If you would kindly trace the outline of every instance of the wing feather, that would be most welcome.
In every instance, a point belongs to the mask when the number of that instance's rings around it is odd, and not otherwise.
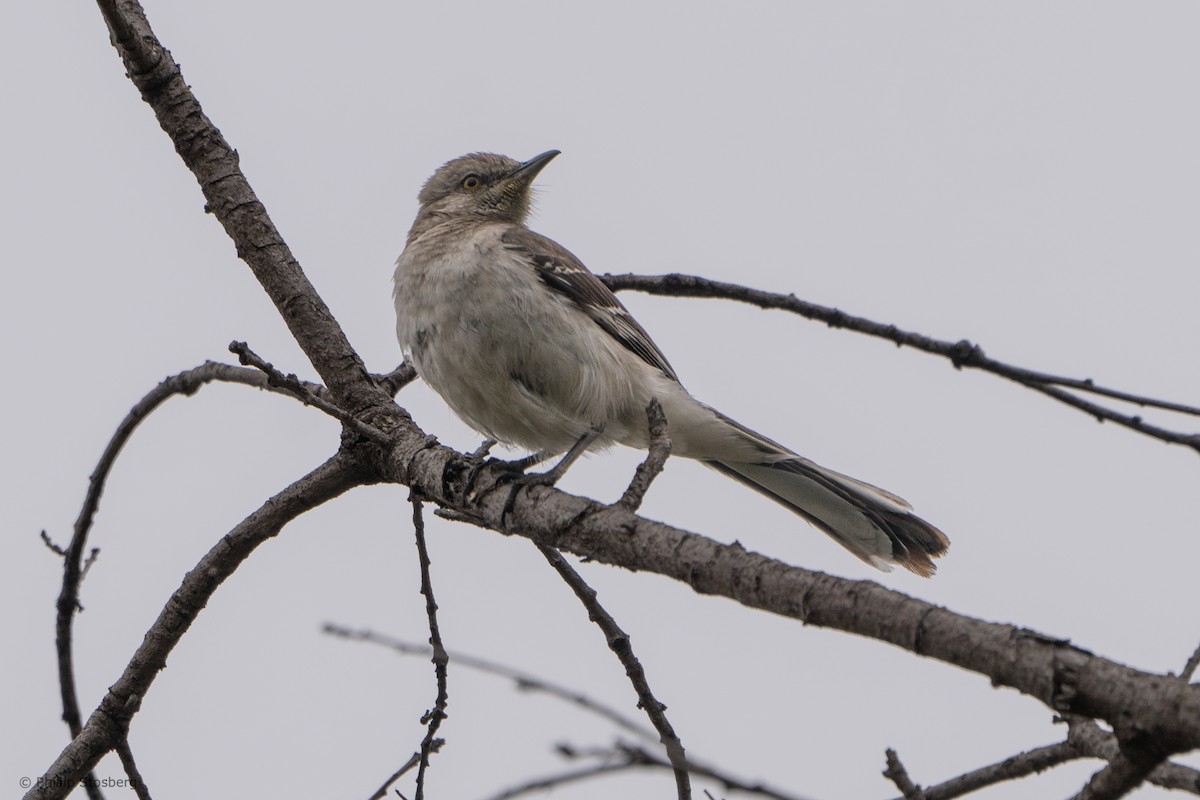
[[[547,287],[569,298],[602,329],[622,345],[645,362],[677,381],[678,377],[666,358],[647,333],[603,282],[587,269],[577,257],[555,242],[522,226],[514,226],[503,232],[502,242],[506,248],[520,255],[530,263]]]

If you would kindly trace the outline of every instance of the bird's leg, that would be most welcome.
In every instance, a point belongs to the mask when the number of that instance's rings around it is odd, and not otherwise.
[[[521,475],[529,468],[545,460],[555,454],[551,451],[540,451],[519,459],[507,460],[487,456],[491,449],[498,441],[489,438],[484,440],[478,448],[466,457],[471,465],[463,483],[464,489],[464,496],[469,499],[474,496],[474,484],[480,473],[485,467],[496,467],[510,473]],[[502,477],[496,481],[498,483],[506,479]]]
[[[523,475],[526,470],[554,455],[553,450],[540,450],[523,458],[517,458],[512,461],[506,461],[502,458],[486,458],[487,454],[496,444],[496,439],[485,439],[483,443],[467,456],[467,460],[470,464],[466,479],[463,480],[463,495],[469,500],[475,498],[475,481],[485,467],[496,467],[512,475],[500,475],[493,486],[510,481]],[[564,467],[559,476],[567,469]]]
[[[510,512],[515,502],[516,496],[521,489],[531,485],[542,485],[553,486],[600,435],[605,427],[603,423],[586,431],[554,466],[545,472],[519,475],[511,479],[511,488],[502,513],[502,517]],[[539,453],[529,457],[544,460],[549,454]]]
[[[538,478],[537,483],[544,485],[554,485],[573,464],[600,435],[603,431],[605,426],[601,424],[584,433],[552,468],[543,473],[525,476],[530,479]],[[549,456],[549,453],[540,453],[530,457],[542,456],[541,460]]]

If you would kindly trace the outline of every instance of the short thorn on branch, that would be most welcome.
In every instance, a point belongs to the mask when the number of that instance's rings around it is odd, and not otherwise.
[[[47,548],[61,557],[67,557],[67,551],[52,540],[47,531],[43,529],[40,532],[40,537]]]

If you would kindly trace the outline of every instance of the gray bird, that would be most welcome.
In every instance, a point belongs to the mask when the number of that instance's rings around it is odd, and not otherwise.
[[[771,498],[812,523],[864,561],[886,570],[896,563],[924,577],[936,571],[931,559],[947,552],[949,541],[941,531],[912,513],[909,503],[879,488],[818,465],[697,401],[685,390],[665,356],[612,292],[567,249],[526,227],[534,178],[559,152],[551,150],[522,163],[498,154],[474,153],[449,161],[429,178],[418,196],[420,207],[396,266],[394,286],[398,341],[418,373],[470,427],[491,439],[546,454],[566,453],[564,465],[589,446],[603,447],[616,443],[643,449],[648,446],[647,405],[656,397],[665,412],[673,454],[695,459]]]

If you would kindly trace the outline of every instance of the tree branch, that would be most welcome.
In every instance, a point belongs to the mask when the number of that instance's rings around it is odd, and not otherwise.
[[[1069,729],[1067,742],[1077,752],[1088,757],[1111,761],[1120,755],[1119,745],[1113,734],[1103,730],[1092,720],[1072,716],[1068,721]],[[1161,787],[1200,795],[1200,770],[1175,763],[1168,762],[1158,766],[1150,772],[1147,781]]]
[[[543,692],[616,724],[649,743],[660,744],[659,735],[605,704],[578,692],[516,668],[461,653],[449,653],[450,660],[458,665],[512,680],[520,690]],[[801,800],[798,796],[788,794],[760,782],[750,782],[733,776],[719,768],[688,755],[687,766],[692,775],[706,777],[721,783],[725,788],[778,800]],[[403,641],[367,630],[356,630],[327,622],[321,629],[324,633],[342,638],[385,646],[403,655],[428,656],[433,652],[429,646]],[[630,753],[640,753],[638,765],[649,765],[674,770],[672,763],[634,745],[618,741],[617,747],[591,750],[586,754],[607,761],[615,758],[628,759]],[[569,758],[579,757],[580,750],[560,745],[557,751]]]
[[[168,601],[120,677],[110,688],[86,723],[43,776],[25,796],[29,800],[46,800],[65,797],[103,756],[125,739],[131,720],[158,673],[165,665],[167,656],[190,626],[213,593],[261,543],[278,534],[288,521],[364,482],[366,474],[358,463],[344,452],[339,454],[274,496],[220,540],[185,577],[181,586]]]
[[[1051,745],[1037,748],[1010,757],[1000,762],[984,767],[922,790],[923,800],[951,800],[996,784],[1029,776],[1086,756],[1065,741]]]
[[[615,709],[588,696],[529,673],[506,665],[458,652],[447,651],[449,660],[457,665],[506,678],[513,681],[518,690],[533,692],[542,692],[565,701],[607,720],[621,728],[647,741],[658,742],[658,735]],[[342,638],[382,645],[405,655],[432,656],[431,646],[406,642],[368,630],[354,630],[331,623],[327,623],[321,628],[324,633]]]
[[[137,0],[97,0],[129,76],[175,146],[177,152],[195,176],[206,199],[208,211],[216,217],[276,307],[294,337],[332,393],[335,403],[352,414],[380,404],[385,392],[370,378],[359,356],[350,345],[337,321],[301,270],[297,262],[241,171],[238,155],[204,113],[169,52],[158,41]]]
[[[595,592],[557,550],[537,543],[539,550],[567,583],[588,611],[589,617],[604,633],[609,647],[622,663],[639,699],[638,706],[643,709],[660,736],[675,775],[679,800],[690,800],[691,796],[688,765],[683,745],[665,715],[666,706],[656,699],[647,681],[644,670],[632,650],[629,637],[598,601]]]
[[[246,342],[234,341],[228,346],[230,351],[239,356],[239,360],[242,365],[253,367],[264,374],[270,387],[277,388],[299,400],[306,405],[311,405],[341,422],[347,427],[359,434],[379,444],[386,444],[389,438],[380,431],[356,418],[333,403],[326,400],[302,381],[294,374],[284,374],[252,350]]]
[[[668,422],[660,402],[654,397],[646,409],[649,428],[648,452],[646,458],[637,468],[629,486],[617,502],[618,505],[632,512],[637,512],[651,484],[662,471],[671,451]]]
[[[403,482],[444,507],[453,509],[458,518],[504,533],[517,533],[547,546],[630,570],[655,572],[684,582],[700,593],[722,595],[748,606],[797,619],[806,623],[870,637],[987,676],[994,684],[1012,687],[1041,701],[1053,711],[1106,719],[1121,737],[1145,734],[1173,753],[1200,746],[1200,687],[1190,687],[1172,676],[1159,676],[1135,670],[1097,656],[1066,641],[1010,625],[985,622],[944,609],[868,581],[852,581],[793,566],[747,551],[738,544],[724,545],[695,534],[637,516],[617,506],[607,506],[551,488],[519,496],[508,514],[503,514],[507,491],[486,491],[470,502],[463,494],[462,479],[471,466],[462,456],[435,444],[409,456],[398,449],[384,467],[387,478]]]
[[[845,313],[838,309],[803,301],[792,294],[783,295],[690,275],[670,274],[653,276],[626,274],[617,275],[605,274],[601,278],[613,291],[630,290],[665,296],[728,299],[755,305],[761,308],[784,310],[835,328],[844,328],[949,359],[956,369],[970,368],[982,370],[1018,383],[1086,413],[1100,421],[1109,421],[1164,442],[1183,445],[1200,453],[1200,433],[1180,433],[1146,423],[1140,416],[1124,414],[1079,397],[1066,389],[1190,416],[1200,416],[1200,407],[1156,399],[1097,385],[1090,379],[1079,379],[1053,375],[1007,364],[988,357],[979,346],[965,339],[957,342],[945,341]]]
[[[81,607],[79,596],[81,583],[98,551],[94,548],[85,560],[84,553],[91,528],[109,475],[123,448],[143,421],[168,399],[178,396],[191,396],[204,386],[212,382],[236,383],[286,394],[282,389],[268,385],[266,376],[255,370],[208,361],[202,365],[166,378],[134,405],[115,430],[90,477],[88,489],[74,525],[71,543],[65,550],[52,544],[44,531],[41,535],[48,545],[64,557],[64,572],[61,591],[57,601],[56,644],[63,717],[73,737],[79,734],[82,724],[76,689],[73,657],[72,628],[75,614]],[[100,797],[98,790],[94,795],[89,781],[89,797]]]
[[[416,800],[424,798],[424,779],[430,755],[437,749],[435,735],[445,717],[448,700],[447,675],[448,656],[441,639],[437,616],[437,606],[434,596],[430,574],[431,564],[426,546],[421,501],[415,495],[409,499],[413,507],[413,522],[421,576],[421,594],[425,597],[430,636],[429,641],[432,651],[432,661],[435,667],[437,692],[434,706],[422,718],[421,723],[427,725],[427,732],[421,743],[419,764],[415,792]]]
[[[886,759],[886,768],[882,774],[890,780],[901,792],[904,800],[929,800],[921,787],[913,782],[895,750],[890,748],[885,751]]]
[[[1151,675],[1119,665],[1057,639],[1010,626],[983,622],[945,610],[868,582],[847,581],[795,567],[641,518],[620,507],[608,507],[552,489],[520,493],[506,525],[502,513],[507,492],[485,492],[475,504],[462,495],[460,480],[470,466],[460,455],[437,445],[416,427],[372,378],[292,256],[238,168],[237,155],[206,118],[167,51],[156,40],[135,0],[98,0],[131,77],[200,184],[212,212],[222,224],[342,409],[392,437],[386,447],[368,443],[354,449],[367,461],[329,497],[359,482],[382,480],[403,483],[442,506],[495,530],[520,533],[544,546],[558,548],[612,564],[659,573],[687,583],[699,592],[725,595],[741,603],[822,626],[867,636],[989,676],[994,684],[1016,688],[1059,712],[1102,718],[1112,724],[1122,744],[1143,737],[1164,753],[1185,750],[1200,745],[1200,692],[1174,677]],[[1092,414],[1158,438],[1200,449],[1200,436],[1170,432],[1087,402],[1071,392],[1083,392],[1194,415],[1195,409],[1095,387],[1091,382],[1045,376],[992,361],[970,342],[947,343],[851,317],[837,310],[804,304],[829,325],[850,327],[948,357],[955,366],[984,369],[1030,386]],[[152,635],[56,765],[55,774],[79,777],[119,738],[166,652]],[[173,645],[199,608],[173,602],[162,614],[178,625],[163,636]],[[183,585],[202,599],[220,582],[196,569]],[[714,296],[711,281],[692,296]],[[733,287],[749,298],[754,290]],[[35,790],[34,796],[60,796]]]
[[[1161,754],[1152,748],[1140,748],[1136,746],[1126,746],[1121,749],[1110,762],[1092,776],[1079,793],[1075,796],[1075,800],[1117,800],[1135,789],[1145,781],[1154,769],[1158,767],[1165,759],[1165,754]]]

